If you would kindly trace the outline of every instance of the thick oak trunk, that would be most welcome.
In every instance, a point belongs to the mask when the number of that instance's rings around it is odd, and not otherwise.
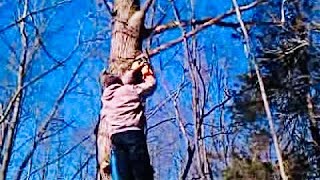
[[[114,15],[113,20],[112,34],[110,56],[109,63],[109,72],[116,74],[121,74],[127,69],[134,59],[136,55],[140,53],[142,49],[142,31],[144,27],[144,16],[145,12],[140,9],[140,0],[116,0],[114,4],[113,15]]]
[[[131,63],[135,60],[136,56],[142,52],[142,45],[144,25],[144,20],[146,11],[150,5],[152,1],[148,0],[146,4],[143,8],[140,8],[140,0],[115,0],[112,12],[112,31],[111,44],[110,55],[109,59],[107,63],[109,72],[115,75],[122,75],[130,67]],[[106,180],[111,179],[110,175],[103,170],[99,170],[97,179],[101,179]]]

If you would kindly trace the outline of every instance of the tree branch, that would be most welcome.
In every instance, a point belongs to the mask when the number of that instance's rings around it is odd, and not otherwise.
[[[69,154],[83,143],[89,139],[90,139],[92,133],[88,134],[90,135],[85,136],[82,140],[66,151],[55,159],[49,162],[46,162],[45,164],[31,172],[30,175],[31,175],[48,166],[56,162]]]
[[[78,73],[78,72],[84,63],[85,60],[82,60],[76,68],[71,77],[64,87],[52,108],[51,112],[47,118],[43,121],[36,135],[34,144],[32,148],[27,154],[27,156],[23,159],[22,164],[21,164],[17,173],[16,180],[20,179],[21,176],[23,171],[30,159],[33,155],[37,148],[40,142],[50,136],[45,136],[45,134],[47,131],[47,129],[51,121],[56,114],[58,110],[58,108],[61,102],[64,98],[71,84]]]
[[[0,29],[0,34],[9,29],[26,20],[29,16],[38,14],[46,11],[49,10],[53,9],[64,4],[72,2],[71,0],[64,0],[66,1],[62,1],[55,4],[51,6],[43,8],[43,9],[36,10],[24,15],[14,22],[6,26],[2,29]]]
[[[164,50],[165,50],[174,45],[182,41],[186,38],[193,36],[202,30],[210,26],[219,22],[223,19],[232,15],[235,14],[236,10],[235,9],[231,9],[226,13],[215,18],[211,18],[205,21],[200,25],[195,28],[195,29],[181,37],[174,40],[172,40],[167,43],[163,44],[156,48],[148,51],[149,56],[152,56],[157,54]],[[239,10],[242,11],[248,10],[252,8],[257,6],[259,4],[263,3],[264,1],[259,0],[257,1],[256,1],[247,5],[239,7]],[[172,23],[169,28],[165,26],[156,28],[155,31],[163,32],[165,30],[173,27],[177,27],[181,26],[181,23],[177,22]]]
[[[3,156],[1,161],[0,175],[0,179],[6,179],[7,173],[12,155],[13,144],[15,136],[17,124],[19,123],[19,118],[21,106],[22,96],[22,91],[21,94],[20,92],[12,103],[13,108],[12,113],[12,114],[6,137],[4,146],[1,153]],[[25,73],[25,66],[28,59],[29,58],[28,53],[28,37],[27,35],[25,23],[21,23],[20,25],[19,23],[19,29],[20,31],[22,48],[21,49],[20,60],[17,75],[17,89],[19,89],[23,86]],[[23,1],[23,11],[21,15],[22,17],[26,15],[29,8],[28,4],[28,0]],[[6,114],[4,114],[1,118],[5,118]],[[8,113],[10,112],[9,110]]]
[[[196,26],[206,26],[202,28],[204,28],[214,24],[217,25],[222,26],[226,25],[226,26],[230,25],[235,26],[231,23],[222,22],[222,20],[232,15],[236,14],[236,10],[234,9],[230,9],[230,10],[226,12],[226,13],[213,18],[207,18],[200,20],[193,20],[189,21],[185,20],[178,21],[174,21],[167,24],[161,25],[157,25],[156,27],[152,28],[153,30],[153,34],[159,34],[169,29],[176,28],[180,26],[189,26],[187,25]],[[265,1],[259,0],[256,1],[251,3],[240,7],[240,11],[246,11],[251,9],[264,2]]]
[[[12,107],[16,99],[22,91],[23,90],[36,82],[52,72],[63,65],[72,58],[74,54],[78,49],[80,45],[79,42],[76,46],[70,53],[66,58],[60,61],[57,61],[61,63],[58,63],[46,71],[30,80],[30,81],[25,83],[22,87],[18,87],[16,90],[15,94],[14,94],[9,102],[3,115],[0,120],[0,124],[6,119],[9,114]]]
[[[214,110],[224,105],[226,104],[224,103],[227,103],[232,97],[232,96],[227,94],[226,96],[228,97],[225,99],[220,103],[211,108],[208,112],[204,114],[202,118],[204,118],[211,114]]]
[[[148,10],[154,1],[155,0],[147,0],[141,9],[141,11],[145,14],[146,14]]]
[[[88,166],[91,159],[95,157],[94,153],[93,155],[92,153],[87,159],[81,166],[77,171],[72,177],[71,180],[77,179],[76,178],[81,171],[87,166]]]
[[[147,128],[146,131],[148,131],[148,132],[154,128],[166,122],[171,122],[177,118],[168,118],[166,119],[161,121]]]

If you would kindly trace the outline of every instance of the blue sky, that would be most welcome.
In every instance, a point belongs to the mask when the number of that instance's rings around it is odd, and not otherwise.
[[[95,41],[83,44],[66,64],[43,78],[28,89],[25,95],[25,103],[23,115],[31,117],[22,118],[20,126],[23,131],[19,132],[15,147],[19,146],[35,132],[38,124],[48,116],[56,99],[63,87],[68,81],[80,62],[85,61],[71,86],[78,85],[73,91],[68,94],[59,108],[59,115],[66,123],[73,123],[62,134],[45,143],[40,149],[52,148],[53,154],[58,155],[56,143],[58,137],[63,139],[64,149],[67,149],[79,141],[82,137],[90,132],[97,122],[100,106],[100,91],[98,83],[98,74],[103,68],[108,57],[110,44],[110,30],[105,26],[111,23],[103,9],[98,9],[94,1],[73,0],[73,1],[55,9],[34,16],[35,19],[41,18],[50,19],[48,26],[43,35],[44,44],[49,53],[57,60],[62,60],[72,51],[77,41],[77,36],[80,31],[80,42],[99,38],[106,39],[102,41]],[[246,71],[248,66],[243,51],[243,47],[240,39],[232,38],[233,29],[213,26],[204,30],[197,35],[198,42],[205,50],[201,56],[208,65],[214,62],[222,68],[224,63],[228,68],[224,72],[228,79],[229,89],[237,82],[236,76]],[[184,72],[179,67],[183,62],[183,47],[181,43],[152,58],[158,81],[158,88],[154,95],[148,100],[150,109],[166,97],[165,89],[162,82],[166,83],[166,87],[170,91],[176,89]],[[0,103],[7,103],[9,95],[14,89],[8,88],[8,84],[14,87],[17,79],[8,62],[13,61],[17,64],[18,59],[12,58],[5,41],[9,42],[19,56],[21,46],[17,26],[15,26],[2,33],[3,39],[0,39],[0,63],[4,66],[0,70]],[[196,1],[195,12],[197,19],[212,17],[225,12],[231,8],[231,1],[219,0],[215,1]],[[31,79],[50,67],[55,63],[44,51],[40,50],[32,62],[32,66],[27,73],[27,79]],[[0,6],[0,30],[16,20],[17,14],[17,1],[1,1]],[[68,176],[75,172],[77,162],[69,162],[75,155],[70,155],[60,162],[64,164],[64,173]],[[191,113],[190,96],[188,89],[181,95],[180,102],[184,107],[186,119]],[[169,104],[148,123],[151,125],[174,114],[169,110],[173,106]],[[159,42],[164,43],[181,35],[180,30],[171,30],[159,36]],[[191,7],[180,0],[178,4],[183,19],[187,19],[191,16],[187,12]],[[213,95],[221,93],[213,83],[211,104],[218,103],[221,99]],[[90,143],[75,151],[86,156],[89,152],[86,148],[93,150],[94,146]],[[165,140],[166,137],[158,137],[158,140],[151,144],[150,148],[154,149],[162,146],[161,142]],[[164,23],[174,20],[171,8],[168,8]],[[183,147],[183,143],[174,146],[168,156],[170,157],[176,155],[173,151]],[[158,127],[165,131],[170,130],[177,130],[173,122],[171,126]],[[43,153],[38,152],[35,160],[41,163],[44,157]],[[39,8],[39,2],[30,6],[30,12]],[[169,3],[164,0],[156,2],[164,7]],[[13,164],[22,157],[16,155],[13,159]],[[21,150],[26,150],[31,147],[26,143]],[[56,176],[58,172],[52,171],[48,176]],[[172,139],[179,139],[179,133],[173,135]],[[34,29],[30,26],[29,33],[33,35]],[[56,1],[45,1],[48,6]],[[150,138],[156,137],[157,133],[151,133]],[[95,166],[95,161],[91,160],[91,168]],[[9,172],[14,177],[14,167]],[[44,21],[36,21],[40,27]],[[50,168],[54,169],[57,164],[55,162]],[[235,21],[234,16],[227,21]],[[93,174],[95,170],[91,169],[89,174]],[[161,69],[162,64],[168,65]],[[169,161],[168,164],[174,163]]]

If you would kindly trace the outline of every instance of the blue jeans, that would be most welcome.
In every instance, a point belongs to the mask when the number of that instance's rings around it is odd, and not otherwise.
[[[119,133],[112,135],[111,139],[113,147],[113,151],[114,157],[110,159],[114,161],[116,166],[112,165],[112,177],[118,177],[118,180],[153,180],[153,170],[151,165],[146,142],[146,138],[143,131],[130,131]],[[113,164],[113,162],[110,163]],[[113,168],[116,167],[116,169]]]

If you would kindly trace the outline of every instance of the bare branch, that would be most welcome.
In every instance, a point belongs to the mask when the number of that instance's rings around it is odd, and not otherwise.
[[[158,110],[159,110],[168,102],[178,93],[190,83],[185,83],[181,85],[178,89],[171,93],[163,100],[150,110],[147,114],[147,119],[151,118],[152,116],[156,114]]]
[[[234,132],[231,130],[227,131],[224,131],[217,133],[209,135],[207,135],[203,137],[201,137],[201,139],[212,138],[213,138],[220,135],[226,135],[231,134]]]
[[[190,32],[187,33],[183,36],[174,40],[172,40],[167,43],[163,44],[156,48],[151,50],[148,50],[148,54],[151,56],[155,55],[168,48],[178,43],[183,41],[186,38],[188,38],[195,35],[202,30],[216,23],[221,21],[223,19],[232,15],[236,13],[236,11],[235,9],[231,9],[226,13],[215,18],[211,18],[204,22],[200,25]],[[240,9],[238,10],[243,11],[251,9],[264,2],[264,1],[259,0],[254,2],[253,2],[248,5],[242,6],[238,8]],[[182,26],[182,24],[178,22],[179,23],[175,22],[169,26],[172,27]],[[158,31],[162,31],[161,32],[169,28],[165,27],[161,27],[161,25],[158,29]]]
[[[282,0],[281,7],[281,23],[285,23],[285,14],[284,5],[286,0]]]
[[[154,1],[155,0],[147,0],[141,9],[141,11],[145,14],[146,14],[149,8],[152,4]]]
[[[227,98],[225,99],[220,103],[211,108],[210,110],[203,115],[203,118],[207,117],[209,115],[215,110],[220,107],[226,104],[232,97],[231,95],[227,94],[226,93]]]
[[[2,29],[0,29],[0,34],[9,29],[26,20],[29,16],[38,14],[55,8],[59,6],[64,5],[64,4],[72,2],[71,0],[66,0],[59,2],[51,6],[43,8],[42,9],[36,10],[24,15],[14,22],[8,25]]]
[[[22,91],[39,80],[46,76],[58,68],[62,66],[73,57],[73,56],[80,46],[78,43],[76,46],[70,53],[66,58],[60,61],[57,62],[61,62],[55,65],[46,71],[30,80],[30,81],[25,83],[22,87],[18,88],[17,88],[15,93],[12,97],[7,106],[5,112],[4,111],[2,118],[1,116],[0,123],[1,123],[6,119],[9,114],[12,107],[16,99]]]
[[[112,17],[113,15],[113,7],[112,3],[107,1],[108,0],[103,0],[104,4],[105,5],[107,10]]]
[[[162,124],[167,122],[171,122],[177,118],[166,118],[166,119],[159,122],[147,128],[146,131],[148,131],[148,132],[156,127],[157,127]]]
[[[159,34],[165,31],[166,30],[174,28],[181,26],[189,26],[187,25],[196,26],[205,26],[203,27],[198,27],[201,28],[200,30],[209,26],[213,25],[213,24],[221,26],[227,25],[225,26],[233,26],[235,25],[231,23],[223,22],[222,20],[235,14],[237,14],[236,13],[235,9],[230,9],[230,10],[226,12],[226,13],[213,18],[207,18],[200,20],[195,20],[187,21],[183,20],[170,22],[170,23],[162,25],[157,25],[156,27],[152,28],[154,34]],[[246,11],[251,9],[264,2],[264,1],[259,0],[246,5],[240,7],[240,11]]]
[[[36,135],[36,138],[33,146],[29,152],[28,152],[26,157],[23,159],[22,164],[21,164],[17,173],[16,180],[20,179],[21,176],[24,169],[32,156],[36,150],[40,142],[49,137],[51,135],[45,135],[45,134],[47,131],[47,129],[51,121],[56,114],[58,110],[58,108],[61,102],[64,98],[68,91],[74,79],[78,73],[78,72],[84,63],[85,60],[82,60],[79,64],[76,69],[73,73],[72,76],[66,84],[62,91],[61,90],[60,94],[52,108],[51,112],[44,122],[43,121]]]
[[[12,103],[13,108],[12,112],[12,116],[10,120],[10,124],[8,130],[3,150],[3,156],[1,164],[0,173],[0,179],[5,179],[8,171],[9,165],[11,159],[14,139],[17,125],[19,122],[19,115],[21,103],[22,93],[19,93],[16,98]],[[20,57],[20,62],[17,74],[17,89],[19,89],[23,86],[25,71],[25,65],[28,58],[28,36],[27,36],[25,23],[21,23],[20,25],[19,23],[19,28],[21,37],[21,41],[22,47]],[[23,1],[23,11],[21,15],[21,16],[25,16],[28,10],[28,0]],[[5,118],[6,114],[4,114],[1,118]]]
[[[45,164],[38,168],[32,171],[30,174],[31,175],[43,169],[44,168],[45,168],[50,165],[55,163],[66,156],[72,152],[82,144],[91,138],[91,137],[93,133],[90,133],[90,134],[86,136],[80,141],[72,147],[71,148],[67,150],[55,159],[50,161],[51,162],[46,162]]]
[[[72,177],[71,180],[76,179],[77,175],[89,164],[90,160],[91,160],[96,156],[93,154],[91,154],[87,159],[81,166],[77,171]]]

